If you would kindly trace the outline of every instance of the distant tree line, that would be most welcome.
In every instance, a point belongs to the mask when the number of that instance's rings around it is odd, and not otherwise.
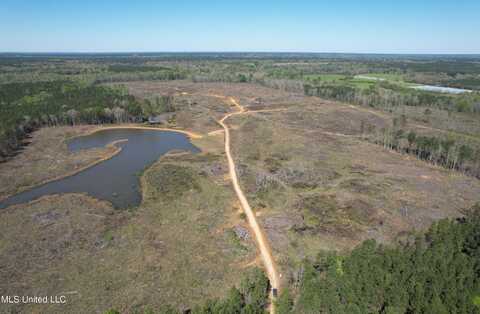
[[[0,57],[0,84],[18,83],[23,82],[68,81],[83,81],[92,83],[115,82],[120,82],[140,80],[154,81],[159,80],[171,80],[186,79],[189,72],[185,67],[171,66],[148,65],[144,63],[134,62],[133,60],[120,63],[117,62],[112,64],[90,60],[84,60],[84,62],[62,61],[56,62],[50,61],[47,70],[42,62],[28,62],[24,61],[16,64],[2,66]]]
[[[480,112],[480,98],[476,95],[469,95],[455,96],[418,91],[396,86],[387,82],[382,82],[374,86],[367,88],[359,88],[354,86],[328,83],[327,82],[316,85],[306,84],[303,85],[305,95],[314,96],[351,103],[359,105],[385,109],[398,106],[416,106],[433,107],[441,109],[462,112]]]
[[[140,81],[164,81],[184,79],[187,78],[187,72],[179,68],[175,68],[171,69],[167,68],[144,67],[122,66],[113,66],[109,68],[108,72],[94,74],[90,75],[95,83],[115,82]]]
[[[123,89],[94,85],[88,85],[66,81],[55,81],[51,82],[35,82],[3,84],[0,88],[0,159],[8,156],[18,148],[27,134],[42,126],[75,125],[81,123],[95,124],[133,122],[143,121],[144,115],[141,103]]]
[[[374,126],[361,121],[361,129],[362,137],[376,144],[382,145],[385,149],[391,149],[399,152],[413,155],[420,159],[445,168],[460,171],[466,174],[480,178],[480,149],[471,145],[464,141],[460,141],[450,136],[433,136],[418,134],[413,130],[406,130],[406,117],[403,115],[397,118],[393,118],[393,126],[376,130]]]
[[[174,70],[168,67],[156,66],[150,66],[141,64],[131,63],[115,63],[117,64],[112,64],[108,66],[108,71],[110,72],[123,73],[128,72],[132,73],[141,72],[146,72],[167,71],[173,71]]]

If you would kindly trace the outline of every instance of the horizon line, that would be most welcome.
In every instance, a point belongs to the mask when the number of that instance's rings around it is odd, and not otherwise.
[[[461,52],[345,52],[305,51],[247,51],[211,50],[188,50],[156,51],[152,50],[150,51],[144,50],[146,51],[0,51],[0,55],[17,54],[32,54],[36,55],[45,54],[76,54],[80,55],[85,54],[156,54],[184,54],[188,53],[197,54],[212,54],[216,53],[231,54],[333,54],[372,55],[448,55],[453,55],[480,56],[480,52],[476,52],[472,53],[468,52],[467,53]]]

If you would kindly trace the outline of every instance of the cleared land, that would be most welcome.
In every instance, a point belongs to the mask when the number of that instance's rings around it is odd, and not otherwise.
[[[131,91],[144,96],[147,91],[160,94],[171,92],[175,89],[185,91],[188,95],[179,95],[179,102],[195,103],[198,109],[182,113],[186,121],[201,121],[205,93],[235,96],[249,110],[284,108],[288,110],[238,116],[231,119],[233,153],[237,166],[242,187],[260,220],[274,249],[274,256],[281,266],[284,280],[295,280],[295,275],[287,272],[304,257],[314,255],[321,249],[348,249],[368,238],[374,238],[381,242],[393,242],[399,240],[408,240],[410,233],[424,228],[437,219],[462,215],[462,211],[475,203],[480,187],[478,180],[428,164],[413,157],[389,151],[361,139],[361,121],[374,125],[379,129],[392,123],[393,114],[347,105],[246,84],[199,84],[185,83],[181,86],[176,83],[136,83],[128,84]],[[426,127],[430,122],[421,124],[415,121],[410,127],[427,132],[437,132]],[[216,115],[212,99],[209,103],[209,111]]]
[[[248,84],[193,83],[177,82],[139,82],[125,83],[130,92],[141,98],[170,94],[175,95],[176,117],[167,127],[182,128],[205,136],[191,141],[203,150],[199,155],[177,154],[163,157],[141,175],[144,199],[139,209],[128,212],[113,210],[108,204],[80,195],[51,196],[30,204],[12,207],[0,213],[0,264],[1,290],[9,293],[50,294],[69,293],[69,307],[24,306],[21,311],[63,312],[74,309],[81,312],[100,312],[113,306],[124,312],[169,303],[181,308],[202,302],[205,298],[225,295],[226,288],[238,282],[243,268],[259,263],[254,244],[229,181],[221,131],[217,121],[235,108],[228,108],[218,95],[236,98],[246,109],[259,112],[229,117],[228,123],[231,134],[232,152],[241,186],[274,251],[274,256],[285,283],[296,282],[297,274],[293,271],[303,257],[315,255],[322,249],[347,250],[364,239],[374,238],[382,242],[408,241],[412,233],[443,217],[456,217],[478,200],[480,182],[476,179],[437,167],[409,156],[391,152],[361,139],[361,120],[380,128],[390,125],[393,114],[371,110]],[[53,164],[64,165],[63,159],[53,163],[64,152],[66,164],[81,155],[68,153],[60,139],[69,136],[58,129],[41,129],[34,135],[32,144],[21,154],[1,166],[0,173],[6,180],[18,176],[9,187],[2,186],[6,194],[70,172],[75,166],[52,172],[42,165]],[[102,157],[105,151],[85,151],[82,165]],[[38,154],[42,141],[52,141],[50,154]],[[35,168],[9,169],[22,162]],[[415,121],[420,125],[432,126],[435,121]],[[266,109],[283,109],[278,111],[260,112]],[[35,180],[29,179],[29,173],[35,173]],[[65,130],[82,130],[78,127]]]

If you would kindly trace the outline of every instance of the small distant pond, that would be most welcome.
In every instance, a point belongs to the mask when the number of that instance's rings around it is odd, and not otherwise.
[[[110,201],[114,207],[123,209],[140,205],[142,198],[140,187],[139,174],[161,156],[172,150],[183,150],[196,153],[200,150],[190,142],[187,136],[182,133],[141,129],[105,129],[89,135],[75,138],[68,142],[68,148],[71,152],[98,147],[103,147],[112,142],[124,139],[129,140],[115,144],[122,148],[121,152],[110,159],[103,161],[74,175],[44,184],[10,197],[0,203],[0,208],[5,208],[11,205],[25,203],[46,195],[65,193],[85,193],[98,199]]]
[[[402,82],[403,85],[413,89],[425,91],[430,92],[447,93],[452,94],[456,94],[469,93],[473,91],[471,90],[459,88],[445,87],[441,86],[427,85],[407,83]],[[385,78],[373,76],[365,75],[356,75],[355,78],[356,79],[368,80],[373,81],[387,81],[387,79]]]
[[[440,86],[426,85],[414,85],[409,87],[419,90],[434,92],[444,93],[455,94],[469,93],[473,91],[465,89],[458,88],[444,87]]]

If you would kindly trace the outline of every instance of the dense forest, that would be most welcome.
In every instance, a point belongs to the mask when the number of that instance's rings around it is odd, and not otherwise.
[[[102,124],[136,122],[142,122],[150,115],[154,115],[166,111],[174,111],[173,104],[173,96],[162,96],[151,100],[147,99],[141,102],[131,95],[123,87],[114,87],[92,84],[83,84],[79,82],[65,81],[48,81],[44,82],[35,82],[13,83],[0,85],[0,160],[9,156],[22,145],[22,141],[30,132],[43,126],[73,125],[80,124]]]
[[[480,205],[476,205],[462,218],[455,220],[442,220],[433,224],[425,234],[406,239],[395,247],[381,245],[372,240],[365,241],[346,256],[333,252],[319,254],[317,258],[305,261],[299,271],[298,279],[289,283],[290,287],[285,287],[276,301],[276,310],[278,314],[316,313],[357,314],[371,313],[386,314],[428,313],[435,314],[461,313],[468,314],[480,313]],[[224,299],[209,301],[188,311],[197,314],[224,314],[265,313],[268,296],[268,281],[262,271],[255,269],[242,283],[239,289],[233,287]],[[168,307],[163,309],[148,310],[143,313],[176,314],[182,312]],[[119,313],[111,309],[108,314]]]
[[[93,124],[106,123],[135,122],[141,120],[143,115],[141,105],[134,97],[129,95],[123,90],[103,86],[87,85],[63,81],[54,81],[52,82],[14,83],[1,85],[0,92],[0,158],[6,158],[19,147],[23,138],[29,133],[42,126],[73,125],[80,123],[88,123]]]
[[[445,220],[434,223],[425,234],[406,244],[393,248],[380,245],[371,240],[365,242],[354,250],[347,256],[332,254],[319,256],[318,260],[306,262],[302,272],[299,295],[295,304],[294,313],[433,313],[437,314],[448,313],[480,313],[480,207],[476,205],[466,217],[455,221]]]

